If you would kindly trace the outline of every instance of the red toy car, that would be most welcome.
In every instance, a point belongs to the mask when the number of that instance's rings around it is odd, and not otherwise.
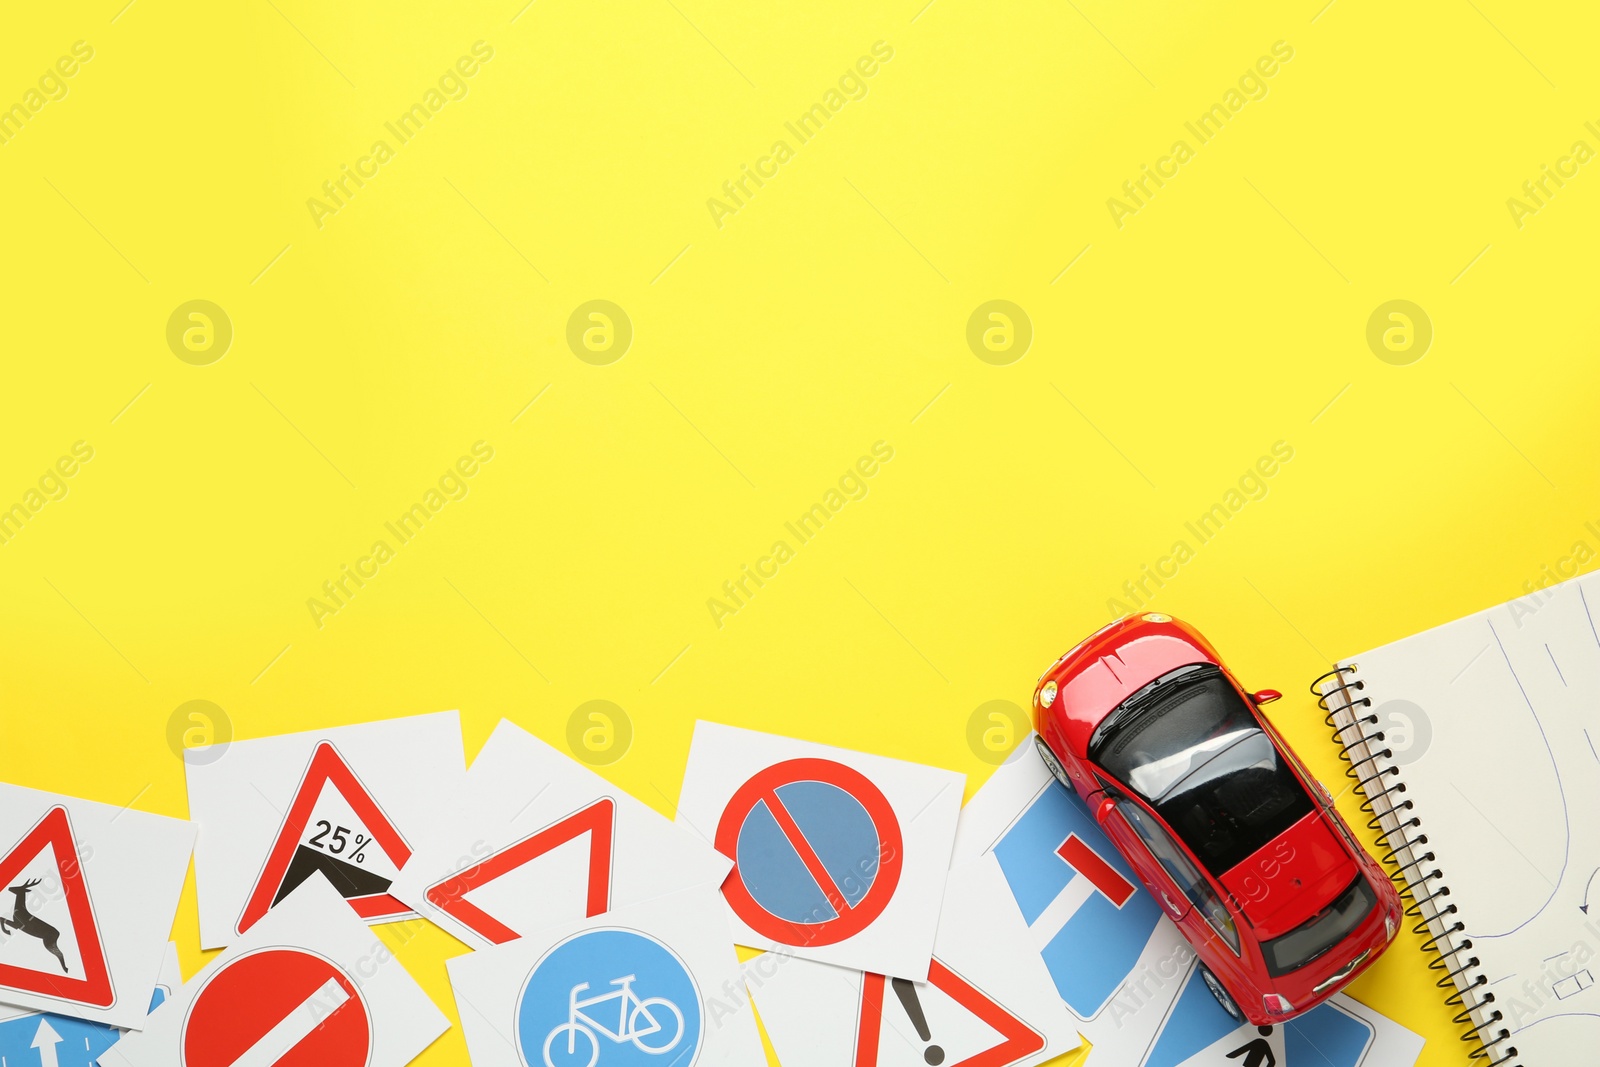
[[[1061,657],[1042,677],[1034,699],[1039,753],[1055,777],[1086,803],[1098,824],[1199,955],[1206,985],[1232,1017],[1261,1026],[1281,1023],[1325,1001],[1376,960],[1399,930],[1403,908],[1390,878],[1356,841],[1325,792],[1256,707],[1279,698],[1277,691],[1243,691],[1199,632],[1163,614],[1145,614],[1121,618]]]

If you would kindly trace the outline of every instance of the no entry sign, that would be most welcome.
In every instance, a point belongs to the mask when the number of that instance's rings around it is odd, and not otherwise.
[[[300,949],[272,948],[244,955],[211,976],[190,1006],[181,1041],[183,1067],[367,1067],[372,1047],[371,1016],[355,983],[340,967],[320,955]]]
[[[776,763],[757,773],[737,790],[725,808],[716,833],[715,847],[736,862],[722,892],[735,913],[757,933],[789,945],[832,945],[862,931],[881,915],[896,892],[904,860],[901,829],[891,804],[871,781],[854,769],[828,759],[802,758]]]

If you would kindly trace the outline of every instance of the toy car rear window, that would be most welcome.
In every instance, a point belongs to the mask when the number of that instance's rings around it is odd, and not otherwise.
[[[1187,671],[1170,684],[1136,695],[1113,713],[1091,741],[1090,757],[1123,784],[1151,804],[1213,875],[1221,876],[1314,810],[1313,801],[1235,687],[1214,667]]]
[[[1262,944],[1269,973],[1276,978],[1308,964],[1338,944],[1369,914],[1376,903],[1376,894],[1364,876],[1359,877],[1326,909],[1290,932]]]

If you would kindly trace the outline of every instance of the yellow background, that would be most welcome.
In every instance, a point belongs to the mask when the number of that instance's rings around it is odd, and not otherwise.
[[[1152,602],[1201,626],[1247,683],[1286,691],[1272,715],[1335,790],[1343,780],[1304,685],[1338,658],[1519,594],[1596,521],[1592,258],[1600,177],[1580,171],[1519,229],[1505,203],[1599,119],[1591,12],[1480,0],[1396,6],[1367,0],[1165,8],[1094,1],[742,5],[706,1],[379,3],[102,1],[7,6],[0,41],[0,104],[18,100],[79,39],[95,54],[0,152],[4,228],[0,504],[10,505],[80,439],[95,455],[0,551],[5,781],[185,815],[182,765],[166,741],[173,709],[194,698],[216,702],[240,737],[460,707],[470,756],[502,715],[563,746],[570,712],[589,699],[614,700],[632,717],[633,748],[602,773],[669,813],[697,715],[959,769],[975,791],[991,768],[966,743],[968,716],[991,699],[1026,705],[1034,678],[1056,655],[1110,618],[1106,602],[1184,538],[1198,550]],[[469,488],[320,629],[305,604],[479,439],[496,450]],[[706,604],[879,439],[895,458],[737,614],[715,625]],[[480,39],[495,56],[320,229],[306,205]],[[1423,1065],[1466,1062],[1410,937],[1351,991],[1429,1039]],[[1007,367],[980,362],[964,340],[969,314],[991,298],[1016,302],[1034,326],[1031,350]],[[566,346],[567,316],[597,297],[625,308],[635,336],[621,361],[593,367]],[[1392,298],[1424,307],[1436,335],[1421,361],[1394,367],[1367,347],[1367,317]],[[235,337],[221,361],[193,367],[167,348],[167,317],[192,298],[224,307]],[[1184,530],[1280,439],[1295,455],[1208,545]],[[1208,145],[1184,131],[1281,39],[1295,54]],[[879,40],[895,54],[804,146],[784,130]],[[1105,202],[1182,137],[1197,154],[1119,229]],[[719,229],[705,202],[782,137],[796,155]],[[400,950],[407,969],[452,1013],[443,961],[463,948],[429,927]],[[186,973],[201,966],[191,880],[175,927]],[[416,1061],[422,1067],[467,1063],[458,1028]]]

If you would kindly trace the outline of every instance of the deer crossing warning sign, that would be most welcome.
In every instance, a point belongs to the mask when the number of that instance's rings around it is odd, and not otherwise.
[[[102,1008],[110,1007],[116,1000],[84,871],[66,808],[55,806],[0,861],[0,884],[6,896],[0,903],[0,986]]]

